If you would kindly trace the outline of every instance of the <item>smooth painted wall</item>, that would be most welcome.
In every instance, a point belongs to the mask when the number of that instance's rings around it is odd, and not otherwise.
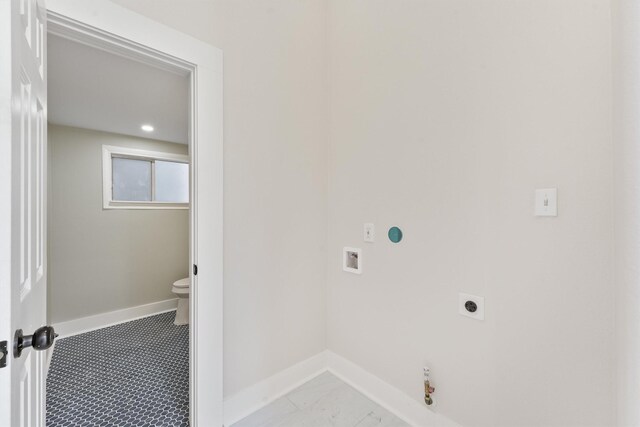
[[[615,0],[613,4],[614,103],[613,110],[614,132],[615,210],[615,263],[617,298],[616,312],[617,316],[617,396],[617,426],[640,426],[640,363],[640,298],[640,77],[640,3],[636,0]]]
[[[183,0],[116,0],[115,2],[222,49],[224,53],[224,392],[226,397],[326,349],[325,285],[326,281],[327,171],[326,2],[322,0]]]
[[[188,210],[103,210],[102,179],[102,145],[109,145],[183,154],[188,152],[187,145],[177,144],[102,132],[50,124],[48,128],[49,153],[48,222],[49,251],[48,268],[48,286],[49,322],[54,323],[174,298],[170,288],[174,281],[188,276],[189,250]]]
[[[614,375],[613,196],[611,98],[611,15],[609,0],[331,0],[329,13],[330,115],[329,136],[328,347],[421,402],[423,394],[422,366],[431,366],[438,412],[465,426],[614,426]],[[558,187],[558,218],[534,218],[534,189]],[[481,322],[458,315],[458,291],[486,297],[486,320]],[[362,276],[341,271],[342,246],[362,247],[364,264]],[[389,226],[401,226],[405,239],[395,246],[385,237]],[[363,243],[364,222],[376,223],[377,242]]]
[[[225,101],[225,397],[328,347],[420,401],[422,397],[422,365],[430,365],[436,387],[437,411],[460,424],[478,426],[608,426],[614,424],[614,347],[611,13],[609,0],[246,0],[226,1],[114,0],[120,4],[223,49]],[[545,219],[532,217],[535,188],[559,187],[559,217]],[[486,320],[479,323],[456,314],[459,291],[486,297]],[[340,250],[345,244],[364,248],[364,274],[357,276],[341,271]],[[362,243],[362,222],[376,223],[378,240],[372,244]],[[393,246],[384,237],[390,225],[402,226],[406,240]]]

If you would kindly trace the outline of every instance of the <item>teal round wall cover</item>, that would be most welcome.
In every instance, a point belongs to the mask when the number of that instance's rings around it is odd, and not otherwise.
[[[388,232],[388,236],[391,242],[395,243],[399,243],[402,239],[403,238],[403,234],[400,228],[399,228],[395,226],[390,228]]]

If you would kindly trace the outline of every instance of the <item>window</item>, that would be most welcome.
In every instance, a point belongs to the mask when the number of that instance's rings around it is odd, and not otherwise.
[[[103,146],[103,208],[108,209],[187,209],[189,204],[189,173],[188,156],[111,146]]]

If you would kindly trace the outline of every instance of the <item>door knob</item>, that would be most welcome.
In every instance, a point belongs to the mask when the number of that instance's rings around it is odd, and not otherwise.
[[[16,330],[14,337],[13,353],[14,359],[20,356],[24,348],[31,347],[35,350],[45,350],[51,347],[58,334],[56,334],[53,327],[49,326],[42,326],[35,331],[32,335],[24,335],[21,329]]]

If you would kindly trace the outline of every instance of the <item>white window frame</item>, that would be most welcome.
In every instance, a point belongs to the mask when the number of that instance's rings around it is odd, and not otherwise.
[[[152,200],[155,195],[155,170],[153,161],[168,161],[189,164],[189,156],[187,155],[169,153],[115,146],[103,145],[102,149],[103,171],[103,209],[189,209],[190,203],[180,203],[157,201],[119,201],[113,200],[113,193],[112,160],[114,157],[152,161]]]

